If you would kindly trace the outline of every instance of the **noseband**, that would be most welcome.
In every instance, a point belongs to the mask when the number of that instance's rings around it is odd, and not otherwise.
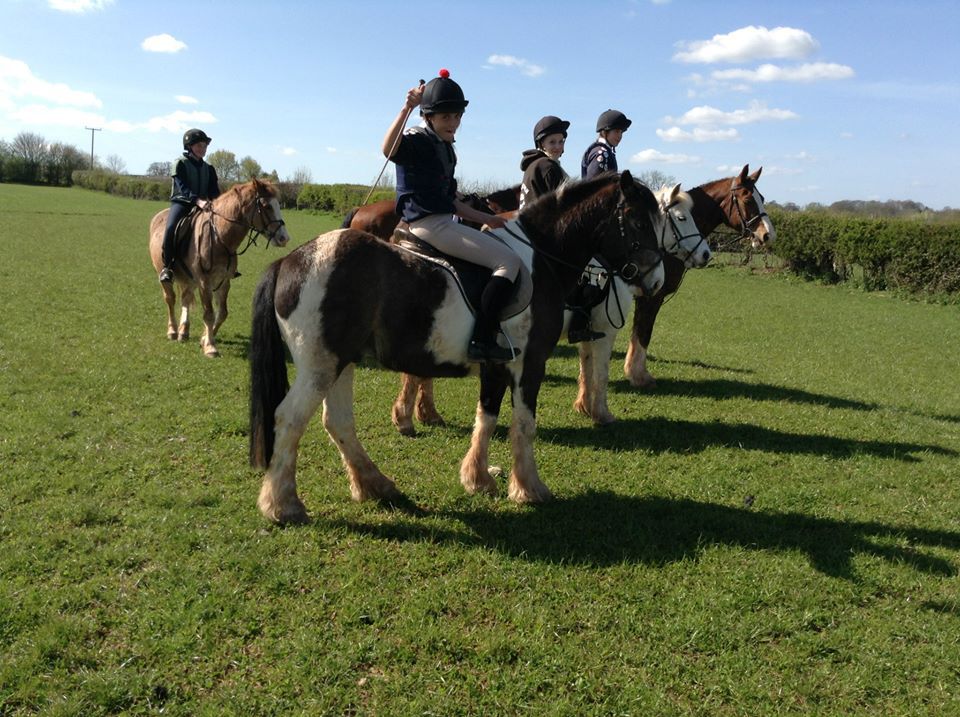
[[[676,255],[685,262],[696,254],[702,244],[706,243],[706,240],[699,231],[686,235],[682,234],[668,206],[664,208],[664,213],[668,219],[673,233],[677,249],[675,252],[669,251],[667,252]],[[700,237],[697,243],[690,251],[684,248],[682,242],[692,237]],[[665,221],[659,244],[660,247],[665,249],[665,239],[667,227],[667,223]]]
[[[741,202],[736,194],[737,186],[733,185],[731,188],[731,199],[740,221],[740,238],[753,238],[755,234],[753,227],[761,221],[763,217],[769,216],[765,211],[761,211],[751,219],[747,220]],[[758,189],[754,186],[750,193],[759,195],[761,202],[765,203],[765,199]]]

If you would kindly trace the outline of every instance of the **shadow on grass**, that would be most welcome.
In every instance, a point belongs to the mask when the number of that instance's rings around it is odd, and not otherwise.
[[[677,420],[661,417],[653,417],[645,419],[623,419],[602,429],[578,427],[538,427],[538,439],[550,443],[612,451],[642,449],[657,453],[672,451],[683,452],[699,452],[711,447],[736,446],[748,450],[760,450],[772,453],[820,455],[833,458],[846,458],[863,454],[909,462],[919,461],[915,453],[930,452],[938,455],[957,456],[957,452],[937,445],[888,441],[864,440],[816,434],[788,433],[747,423],[699,422]]]
[[[939,576],[956,576],[956,567],[948,560],[923,552],[923,547],[960,550],[960,533],[870,522],[846,521],[813,517],[800,513],[767,512],[684,499],[621,496],[610,492],[590,492],[573,497],[518,511],[493,511],[486,507],[438,514],[462,524],[466,530],[446,530],[413,522],[389,525],[374,525],[342,520],[328,522],[378,539],[400,541],[449,542],[491,548],[513,557],[555,564],[606,566],[625,562],[661,565],[698,558],[709,546],[733,546],[747,550],[806,554],[813,568],[832,577],[856,580],[852,562],[859,556],[869,556],[909,566],[918,571]],[[929,607],[954,612],[955,604]]]

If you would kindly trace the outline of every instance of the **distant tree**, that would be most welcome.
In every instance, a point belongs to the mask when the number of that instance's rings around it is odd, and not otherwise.
[[[74,146],[61,143],[49,144],[44,162],[44,178],[47,183],[57,186],[69,186],[72,182],[71,178],[74,171],[86,167],[89,156]]]
[[[173,168],[171,162],[152,162],[149,166],[146,172],[147,176],[156,177],[168,177],[172,175]]]
[[[126,174],[126,166],[124,160],[118,155],[112,154],[107,156],[105,164],[108,171],[115,174]]]
[[[263,174],[263,170],[260,164],[250,156],[246,156],[239,161],[239,179],[242,181],[248,181],[252,179],[261,177]]]
[[[678,180],[672,176],[658,170],[648,170],[634,176],[655,192],[662,186],[673,186],[678,183]]]
[[[20,132],[10,144],[12,163],[16,168],[14,180],[22,182],[33,183],[40,182],[42,178],[42,167],[47,150],[45,139],[39,135],[27,132]]]
[[[312,174],[309,168],[301,166],[296,168],[291,176],[286,181],[295,184],[303,185],[312,182]]]
[[[235,154],[226,150],[218,150],[207,156],[206,161],[215,169],[220,180],[226,182],[236,182],[240,180],[240,167],[236,159]]]

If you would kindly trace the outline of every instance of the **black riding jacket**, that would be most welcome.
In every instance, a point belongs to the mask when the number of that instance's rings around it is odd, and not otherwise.
[[[171,201],[186,205],[194,205],[198,199],[215,199],[221,194],[215,169],[204,161],[196,158],[192,153],[185,151],[182,157],[177,160],[172,180]]]
[[[521,209],[541,196],[558,188],[569,177],[558,162],[552,159],[541,149],[531,149],[523,152],[520,168],[524,172],[520,192],[520,205]]]

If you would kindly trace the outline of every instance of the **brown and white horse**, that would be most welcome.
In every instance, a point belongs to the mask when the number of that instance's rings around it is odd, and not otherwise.
[[[606,403],[610,360],[617,333],[626,323],[630,306],[636,297],[644,295],[634,287],[615,276],[611,276],[604,291],[604,299],[591,310],[591,328],[606,335],[602,339],[578,344],[580,366],[578,395],[573,404],[575,410],[591,418],[598,425],[606,425],[616,420]],[[699,232],[692,216],[693,200],[689,194],[680,190],[680,184],[671,187],[662,187],[656,194],[658,213],[652,219],[665,262],[669,257],[679,259],[687,268],[698,268],[705,266],[711,258],[711,250]],[[443,425],[443,420],[436,407],[432,379],[404,374],[400,391],[392,410],[392,421],[402,435],[416,435],[413,417],[427,425]],[[587,270],[595,276],[605,274],[605,268],[598,262],[592,260]],[[564,335],[573,313],[567,309],[564,315]]]
[[[215,344],[216,334],[228,316],[227,301],[231,280],[236,272],[238,261],[238,248],[246,236],[252,244],[258,235],[265,234],[270,245],[283,246],[291,239],[283,221],[275,187],[253,179],[246,183],[236,185],[211,202],[208,209],[194,211],[184,220],[189,236],[177,242],[177,253],[174,265],[174,283],[160,283],[168,313],[167,337],[172,340],[187,341],[189,337],[190,313],[194,300],[194,290],[198,290],[203,308],[204,333],[200,341],[204,353],[209,357],[220,356]],[[149,250],[154,268],[158,273],[162,266],[162,242],[169,209],[164,209],[153,217],[150,226]],[[181,317],[178,326],[175,315],[176,295],[174,284],[180,289]]]
[[[693,202],[693,218],[702,236],[708,237],[721,223],[739,232],[742,239],[749,239],[754,248],[761,248],[775,241],[775,229],[765,210],[762,195],[755,186],[763,167],[748,175],[750,165],[744,165],[738,175],[713,181],[688,190]],[[636,297],[632,333],[624,364],[624,373],[634,387],[651,387],[657,383],[646,367],[646,357],[657,315],[666,297],[676,292],[680,285],[686,268],[683,262],[672,256],[664,256],[664,263],[667,279],[664,291],[657,296]]]
[[[322,403],[324,426],[342,456],[354,500],[397,498],[397,485],[374,464],[357,438],[353,410],[353,366],[367,354],[386,368],[422,376],[465,376],[477,368],[467,362],[467,347],[475,321],[456,281],[437,265],[364,232],[344,228],[322,235],[269,266],[255,293],[251,342],[250,464],[267,468],[258,502],[262,514],[279,523],[306,521],[307,512],[296,491],[296,464],[299,441],[312,415]],[[512,464],[508,497],[519,502],[540,502],[552,495],[540,479],[533,451],[537,399],[548,359],[562,331],[564,301],[593,255],[603,255],[609,264],[653,290],[659,287],[660,256],[650,216],[657,210],[654,196],[626,172],[568,184],[522,211],[519,220],[530,244],[514,244],[532,274],[533,292],[529,307],[501,324],[521,355],[509,364],[480,364],[480,395],[471,445],[460,467],[460,481],[468,492],[496,493],[497,486],[488,469],[488,447],[507,387],[512,392]],[[288,390],[284,345],[289,349],[296,367],[296,382]]]

